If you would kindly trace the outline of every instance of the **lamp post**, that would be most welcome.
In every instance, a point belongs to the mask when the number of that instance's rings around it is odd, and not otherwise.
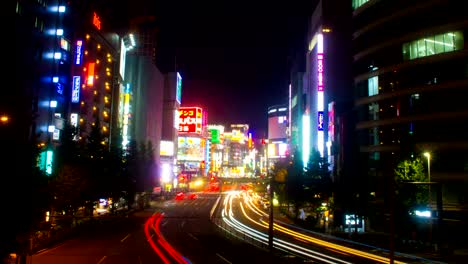
[[[428,197],[430,213],[430,219],[429,234],[429,238],[431,245],[432,243],[432,207],[431,188],[431,181],[430,166],[431,154],[428,152],[424,152],[424,156],[427,158],[428,174],[428,193],[429,197]]]
[[[431,177],[430,166],[431,154],[429,152],[425,152],[424,155],[427,159],[428,173],[428,178],[429,186],[428,184],[429,194],[429,205],[431,209],[431,213],[432,215],[432,210],[431,187]]]

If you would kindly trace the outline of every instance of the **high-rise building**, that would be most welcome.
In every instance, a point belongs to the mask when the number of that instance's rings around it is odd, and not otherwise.
[[[40,213],[38,208],[34,208],[33,203],[38,187],[33,185],[37,182],[34,166],[38,157],[37,147],[42,148],[41,168],[48,176],[53,173],[54,146],[60,141],[60,132],[67,117],[71,84],[69,73],[73,62],[72,52],[73,46],[73,25],[70,19],[72,13],[69,5],[58,1],[9,1],[5,6],[3,16],[8,18],[8,24],[5,28],[4,34],[9,38],[4,47],[6,53],[11,54],[5,74],[8,82],[0,97],[0,144],[3,150],[3,154],[0,163],[2,169],[1,200],[8,201],[3,209],[11,214],[4,224],[8,227],[2,235],[2,245],[0,251],[0,257],[4,256],[5,251],[12,250],[17,234],[28,230],[30,223],[36,220]],[[9,25],[12,20],[14,25]]]
[[[369,187],[364,191],[377,203],[384,201],[387,205],[391,191],[388,187],[395,177],[394,171],[399,161],[420,158],[431,181],[441,185],[445,210],[466,208],[468,170],[468,127],[464,124],[468,122],[468,47],[467,43],[468,29],[468,5],[466,1],[353,1],[353,70],[355,99],[354,103],[358,118],[356,127],[359,150],[361,171],[355,174],[365,177],[357,180],[367,182]],[[432,188],[432,208],[435,209],[436,188]]]
[[[344,210],[352,211],[356,209],[349,207],[350,198],[356,189],[352,184],[359,185],[354,179],[354,122],[352,85],[350,36],[351,6],[349,2],[338,0],[316,1],[307,25],[306,41],[301,56],[296,55],[291,68],[288,104],[289,154],[299,153],[304,166],[309,166],[311,161],[316,162],[326,161],[329,166],[327,175],[334,184],[333,203],[335,204],[332,221],[336,225],[345,224]],[[304,184],[310,184],[309,178],[305,177]],[[325,203],[330,202],[324,199]]]
[[[129,39],[124,38],[125,42],[135,42],[134,48],[127,50],[126,54],[125,63],[124,94],[130,98],[130,115],[128,119],[128,142],[133,142],[141,150],[144,145],[147,152],[151,153],[153,166],[142,175],[141,184],[137,187],[141,191],[147,191],[159,184],[161,169],[160,158],[160,154],[163,125],[164,93],[166,80],[164,75],[158,68],[155,62],[155,54],[158,25],[154,17],[150,16],[136,17],[130,20]],[[129,114],[123,113],[123,119],[127,118]],[[123,98],[125,103],[126,97]]]
[[[70,117],[68,118],[72,126],[78,127],[78,139],[86,141],[94,129],[98,129],[102,135],[102,140],[101,144],[105,145],[109,149],[111,142],[112,134],[110,130],[117,130],[116,121],[112,117],[112,113],[113,109],[117,109],[117,97],[114,92],[118,90],[119,79],[118,74],[120,38],[117,34],[109,32],[109,29],[104,29],[105,22],[97,10],[89,10],[86,14],[88,19],[84,20],[81,27],[76,29],[74,39],[72,44],[73,50],[73,66],[71,76]]]
[[[75,140],[81,139],[85,140],[94,125],[103,135],[102,145],[109,147],[113,122],[112,113],[114,106],[114,89],[118,82],[117,71],[119,37],[113,31],[101,5],[91,1],[10,1],[5,9],[7,13],[6,17],[13,18],[13,27],[7,27],[7,35],[14,36],[7,43],[6,50],[15,56],[5,74],[15,83],[0,96],[0,136],[3,148],[10,152],[2,162],[6,182],[1,185],[7,187],[7,199],[18,200],[15,195],[20,195],[28,202],[20,204],[10,203],[5,210],[11,213],[11,232],[17,232],[16,227],[25,228],[29,221],[35,221],[44,215],[40,208],[33,206],[39,178],[36,166],[48,176],[55,174],[56,147],[63,143],[65,127],[70,124],[80,128]]]
[[[294,102],[294,122],[292,128],[300,128],[299,139],[304,164],[308,163],[312,151],[318,151],[321,157],[325,157],[330,165],[331,176],[334,182],[341,182],[351,178],[344,175],[352,175],[352,156],[349,151],[352,147],[352,135],[353,131],[352,114],[352,81],[349,66],[351,61],[349,44],[350,44],[349,26],[351,10],[345,1],[333,0],[318,1],[309,20],[307,41],[306,62],[302,94],[298,86],[290,89],[296,93],[291,95],[291,106]],[[302,109],[302,117],[298,117],[299,109]],[[296,86],[301,82],[296,80]]]
[[[169,184],[172,183],[175,176],[174,172],[176,168],[179,124],[179,110],[181,102],[182,86],[183,78],[179,72],[171,72],[166,74],[165,75],[165,80],[163,100],[162,131],[160,149],[160,179],[161,185]]]
[[[60,142],[61,135],[68,112],[72,81],[70,77],[70,71],[74,62],[73,53],[74,26],[71,21],[72,9],[69,4],[63,4],[59,1],[52,1],[46,5],[39,2],[16,2],[16,8],[12,7],[16,12],[14,16],[14,38],[8,42],[10,52],[17,56],[7,71],[7,75],[14,81],[14,87],[7,89],[1,97],[0,112],[10,119],[6,126],[2,126],[2,133],[6,133],[1,139],[12,143],[14,148],[24,146],[28,143],[35,145],[43,146],[44,152],[40,168],[49,175],[53,173],[53,154],[54,146]],[[30,149],[24,153],[31,153]]]

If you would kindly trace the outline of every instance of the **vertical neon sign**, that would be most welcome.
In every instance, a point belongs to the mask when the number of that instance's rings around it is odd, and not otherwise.
[[[317,148],[320,154],[322,158],[324,154],[324,132],[323,128],[324,122],[324,53],[323,38],[323,34],[318,34],[317,37],[317,97],[317,131],[318,129],[317,136]]]
[[[181,103],[182,87],[182,78],[178,71],[177,73],[176,88],[176,100],[179,104]]]
[[[73,76],[72,92],[71,101],[73,103],[78,103],[79,101],[80,96],[81,78],[80,76]]]
[[[82,60],[83,42],[82,40],[77,40],[76,43],[75,60],[75,65],[81,65]]]
[[[124,95],[123,99],[124,99],[123,103],[124,107],[123,116],[122,138],[122,144],[123,148],[126,148],[128,143],[129,143],[129,137],[128,132],[129,126],[130,106],[130,84],[126,84],[128,85],[125,88]]]

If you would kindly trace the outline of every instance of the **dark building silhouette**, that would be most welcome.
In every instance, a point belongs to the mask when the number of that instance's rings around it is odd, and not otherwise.
[[[356,173],[356,181],[366,182],[367,186],[361,194],[369,198],[369,208],[377,210],[388,210],[390,196],[392,192],[391,184],[395,175],[394,170],[400,160],[420,158],[426,167],[429,160],[423,154],[429,151],[431,181],[442,185],[442,200],[445,216],[452,215],[454,211],[466,210],[468,187],[468,132],[466,124],[468,120],[468,55],[467,42],[468,22],[467,3],[463,1],[353,1],[353,32],[352,37],[353,47],[354,105],[357,116],[356,130],[359,147],[359,159],[360,171]],[[382,223],[373,227],[387,228],[384,214],[380,214],[382,217],[373,221]],[[432,210],[436,208],[436,195],[434,187],[431,194],[433,198]]]

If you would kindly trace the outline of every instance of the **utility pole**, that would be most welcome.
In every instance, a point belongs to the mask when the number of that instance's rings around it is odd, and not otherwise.
[[[273,177],[274,176],[270,175],[269,194],[270,207],[269,210],[269,233],[268,231],[269,237],[269,250],[272,251],[273,249],[273,225],[274,221],[273,212]]]
[[[395,215],[396,193],[395,195],[396,188],[396,184],[394,179],[390,179],[390,202],[389,200],[390,208],[390,239],[389,244],[390,250],[389,259],[390,259],[389,263],[392,264],[394,263],[395,251]]]
[[[273,225],[274,221],[273,214],[273,183],[274,181],[273,176],[270,172],[270,169],[268,157],[268,144],[264,144],[266,143],[264,139],[262,139],[262,143],[264,147],[265,154],[266,160],[266,177],[268,177],[269,181],[269,202],[270,206],[269,211],[269,220],[268,239],[269,237],[268,243],[268,247],[271,253],[273,250]]]

